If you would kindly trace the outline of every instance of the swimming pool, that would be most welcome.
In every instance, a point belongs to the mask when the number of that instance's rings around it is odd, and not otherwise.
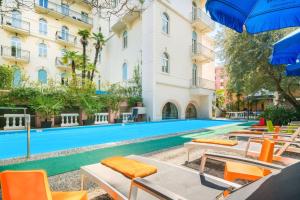
[[[37,154],[72,149],[76,148],[109,143],[126,141],[167,135],[182,132],[186,132],[217,126],[228,125],[236,123],[238,121],[208,120],[184,120],[180,121],[169,121],[146,123],[136,123],[121,125],[93,126],[66,128],[57,128],[42,130],[43,131],[35,130],[31,130],[31,154]],[[26,156],[26,131],[0,131],[0,159],[5,159]]]

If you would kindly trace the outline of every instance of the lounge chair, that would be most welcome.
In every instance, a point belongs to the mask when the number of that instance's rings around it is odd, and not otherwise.
[[[273,134],[274,137],[277,133],[279,137],[290,137],[296,133],[298,133],[299,136],[300,134],[300,128],[295,129],[294,128],[292,132],[282,132],[282,130],[280,128],[276,127],[270,132],[258,131],[252,130],[254,131],[249,130],[233,131],[228,134],[229,137],[255,137],[260,136],[264,137],[265,136],[269,136]]]
[[[191,151],[196,149],[201,150],[203,150],[203,154],[204,153],[208,151],[223,152],[228,152],[244,156],[249,156],[256,157],[260,154],[261,144],[260,144],[263,140],[265,138],[261,137],[257,137],[253,138],[249,138],[248,142],[247,143],[239,141],[238,141],[237,145],[231,146],[224,145],[220,144],[200,143],[191,141],[184,144],[185,149],[186,147],[187,157],[187,162],[189,162],[190,158],[190,153]],[[300,144],[295,141],[295,137],[296,139],[300,133],[300,127],[288,140],[278,139],[271,139],[278,143],[279,142],[283,144],[282,146],[277,145],[275,146],[274,157],[274,161],[280,162],[286,165],[296,162],[294,161],[296,160],[285,157],[282,157],[282,154],[287,151],[298,152],[299,148],[291,147],[291,145],[298,145]],[[261,141],[260,143],[258,142]]]
[[[33,171],[5,171],[0,174],[0,178],[2,190],[2,199],[5,200],[87,200],[87,192],[83,191],[65,192],[51,192],[50,189],[47,177],[46,172],[39,170]]]
[[[203,173],[183,167],[164,162],[151,159],[139,156],[132,155],[127,157],[147,164],[156,166],[158,170],[157,173],[151,175],[143,178],[130,179],[115,171],[99,163],[81,167],[82,179],[82,187],[86,178],[96,183],[110,195],[113,199],[124,200],[130,199],[135,200],[139,199],[146,200],[151,199],[182,200],[217,199],[227,193],[234,191],[233,195],[229,194],[226,198],[235,197],[241,187],[241,185],[234,183]],[[279,170],[283,169],[283,167],[278,165],[245,159],[237,158],[242,162],[250,163],[254,165],[266,167],[275,173]],[[299,177],[300,173],[297,173],[297,177]],[[296,166],[299,170],[300,166]],[[251,190],[251,192],[255,192],[255,190]],[[298,195],[300,191],[296,191]]]

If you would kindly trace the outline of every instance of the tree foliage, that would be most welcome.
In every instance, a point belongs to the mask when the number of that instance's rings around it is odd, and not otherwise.
[[[277,91],[281,96],[284,99],[297,109],[300,109],[300,104],[296,99],[294,95],[295,90],[299,89],[299,78],[285,76],[285,66],[274,66],[269,63],[269,57],[272,52],[272,47],[274,43],[282,38],[289,33],[291,29],[272,31],[255,35],[250,35],[246,33],[239,34],[228,29],[226,29],[223,35],[219,34],[218,37],[218,44],[221,49],[221,54],[225,61],[225,68],[229,77],[227,88],[228,92],[240,94],[242,93],[246,95],[256,92],[261,89],[266,89],[270,91]]]
[[[13,71],[12,67],[11,67],[7,65],[0,65],[0,89],[10,89],[12,85],[13,79]]]

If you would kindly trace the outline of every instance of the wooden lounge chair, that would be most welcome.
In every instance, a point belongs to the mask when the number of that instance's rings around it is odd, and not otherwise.
[[[45,171],[39,170],[33,171],[5,171],[0,173],[0,177],[2,190],[2,199],[5,200],[87,200],[87,191],[61,192],[51,192],[48,182],[47,176]]]
[[[150,199],[181,200],[218,199],[229,194],[226,198],[234,197],[241,187],[240,185],[197,171],[168,163],[139,156],[132,155],[127,157],[147,164],[152,165],[157,167],[157,173],[151,175],[143,178],[136,178],[131,180],[119,173],[99,163],[81,167],[82,179],[82,187],[86,178],[96,183],[110,195],[113,199],[124,200],[146,200]],[[246,163],[267,168],[273,171],[275,175],[284,167],[259,161],[238,158],[240,162]],[[251,192],[255,192],[257,190],[251,190]],[[229,159],[233,159],[231,156]]]

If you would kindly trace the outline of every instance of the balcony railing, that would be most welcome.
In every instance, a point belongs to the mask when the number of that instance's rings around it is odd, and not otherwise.
[[[191,79],[191,88],[200,88],[212,90],[215,90],[215,82],[211,80],[204,79],[200,77],[196,77],[196,78]]]
[[[30,60],[30,52],[26,50],[22,50],[21,48],[18,48],[14,46],[8,47],[10,46],[1,46],[1,56],[5,58],[10,59],[17,61],[29,62]]]
[[[19,31],[22,32],[29,34],[30,32],[30,23],[26,21],[16,18],[9,16],[3,16],[2,19],[2,24],[4,27],[8,27],[12,30],[15,30],[17,33],[19,29]]]
[[[56,34],[56,40],[58,40],[66,44],[74,45],[75,46],[77,42],[77,37],[68,33],[60,32],[62,31],[57,31]]]
[[[214,60],[215,58],[215,52],[209,48],[200,43],[195,44],[197,45],[192,45],[192,57],[195,59],[199,59],[200,61],[209,60]]]
[[[73,10],[66,6],[54,3],[54,2],[49,1],[46,3],[45,3],[41,1],[36,1],[35,4],[35,6],[40,8],[48,10],[50,12],[48,13],[53,12],[64,17],[68,17],[74,20],[87,24],[92,25],[93,21],[92,18],[91,18],[84,14]]]
[[[192,22],[196,24],[197,27],[198,25],[200,29],[203,30],[211,31],[215,29],[215,23],[205,12],[200,9],[194,9],[191,15]]]
[[[68,68],[69,67],[71,63],[64,63],[62,57],[56,57],[55,62],[55,66],[57,67],[61,67]]]

